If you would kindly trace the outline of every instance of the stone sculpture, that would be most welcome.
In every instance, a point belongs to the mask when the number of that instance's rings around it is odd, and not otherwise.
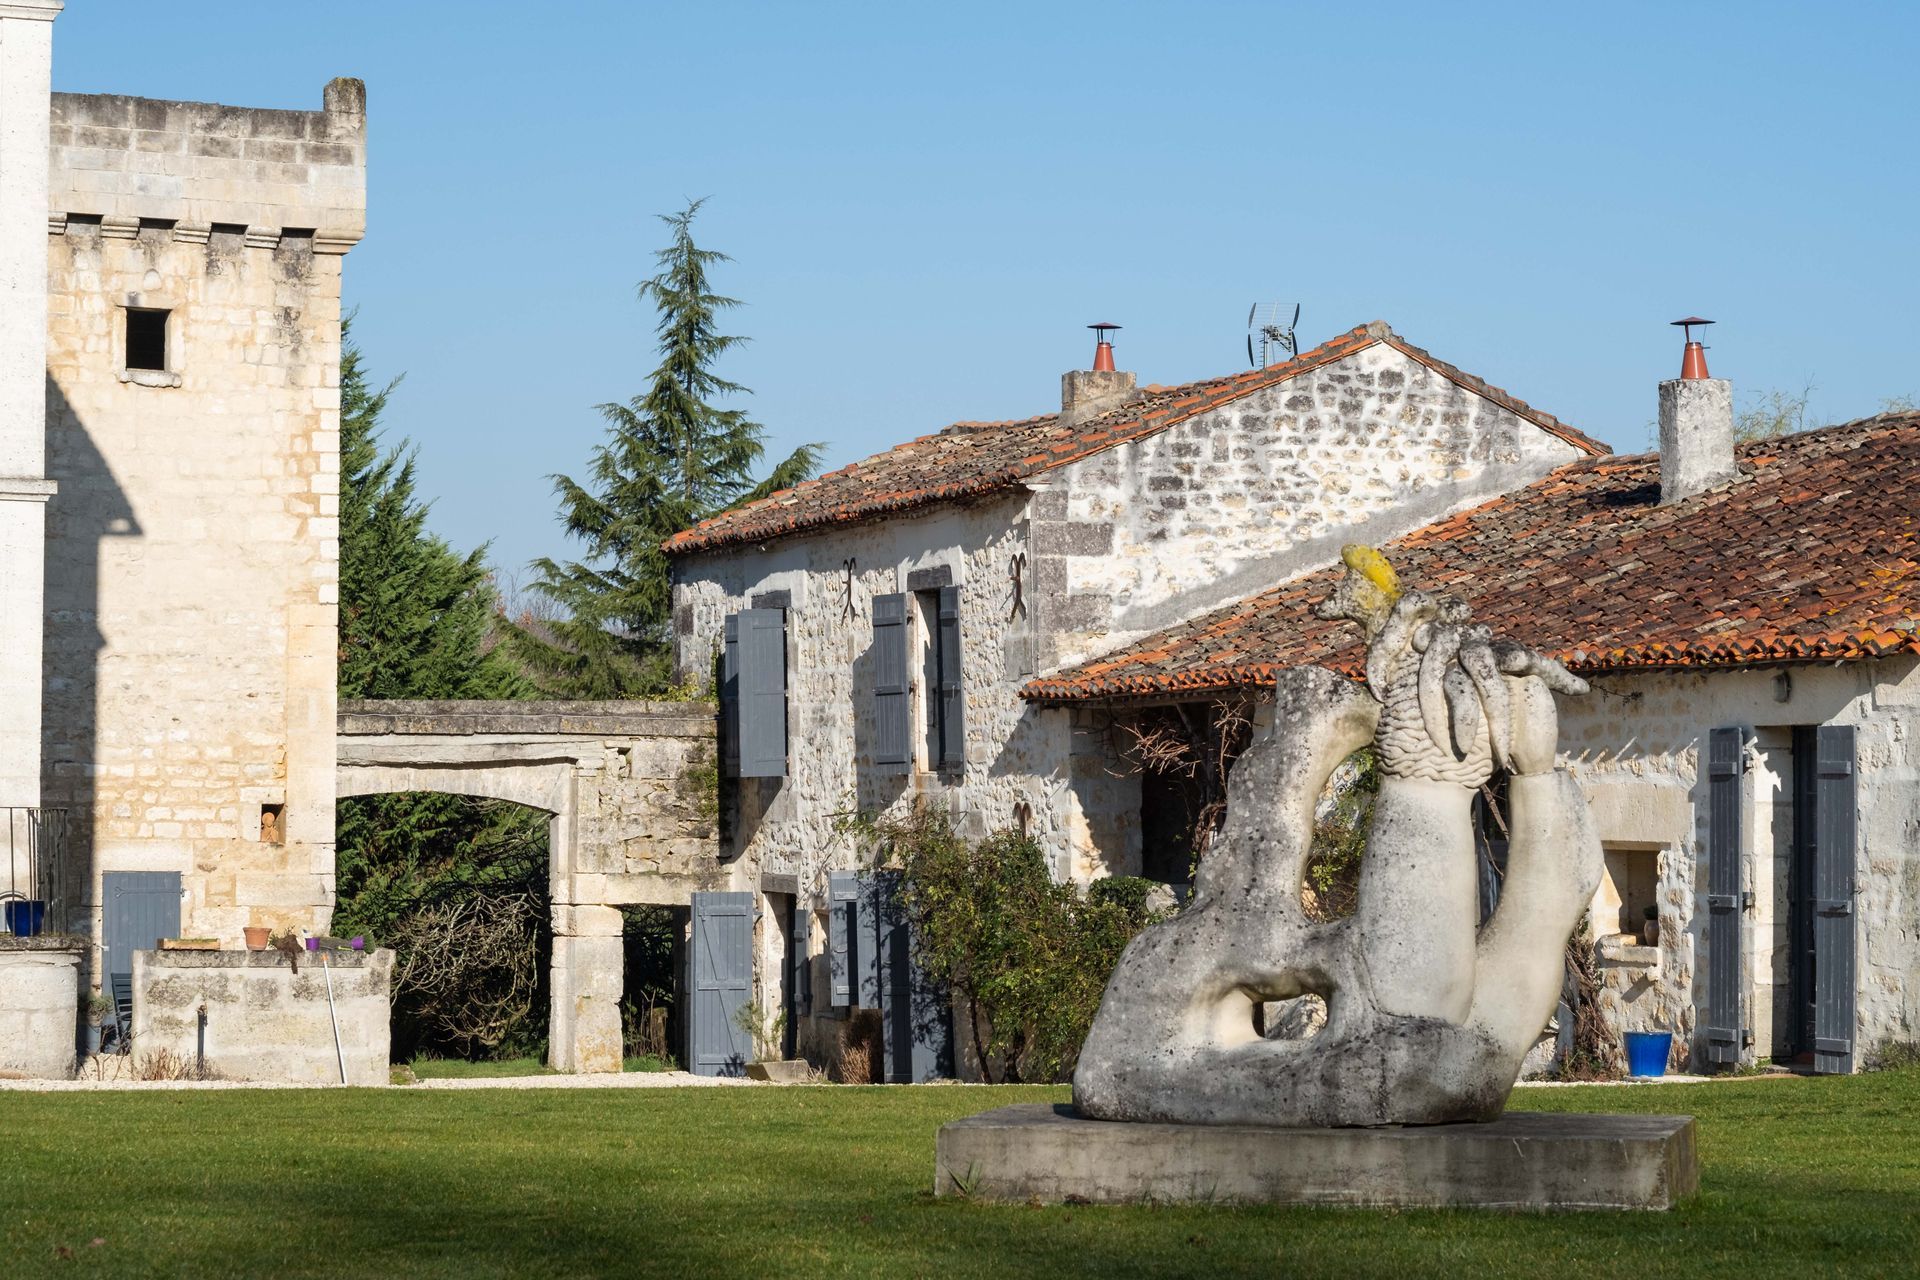
[[[1557,722],[1553,693],[1583,694],[1588,687],[1552,660],[1474,623],[1459,597],[1401,589],[1390,565],[1369,547],[1347,547],[1345,577],[1316,613],[1358,623],[1368,640],[1364,688],[1319,667],[1282,673],[1269,728],[1234,767],[1227,822],[1196,874],[1194,899],[1180,915],[1147,929],[1128,947],[1108,987],[1073,1080],[1078,1112],[1097,1119],[1275,1126],[1363,1126],[1489,1120],[1499,1116],[1525,1055],[1553,1011],[1561,988],[1563,949],[1598,884],[1602,855],[1580,788],[1555,762]],[[1378,750],[1382,775],[1352,916],[1328,923],[1309,920],[1301,899],[1317,801],[1335,767],[1370,740]],[[1509,771],[1509,850],[1498,908],[1480,926],[1471,798],[1497,767]],[[1255,1030],[1254,1005],[1311,994],[1327,1001],[1326,1026],[1306,1040],[1267,1039]]]

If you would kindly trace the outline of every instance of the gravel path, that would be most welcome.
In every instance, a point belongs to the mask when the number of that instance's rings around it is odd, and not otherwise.
[[[403,1090],[521,1089],[612,1089],[687,1088],[765,1086],[770,1082],[700,1076],[684,1072],[633,1072],[616,1074],[552,1075],[423,1080],[392,1088]],[[336,1084],[301,1084],[237,1081],[175,1081],[0,1079],[0,1091],[46,1092],[276,1090],[306,1088],[342,1088]]]

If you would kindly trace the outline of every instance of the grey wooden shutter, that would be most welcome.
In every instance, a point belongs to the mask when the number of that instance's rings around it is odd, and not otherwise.
[[[1824,725],[1816,728],[1815,836],[1814,999],[1814,1070],[1823,1073],[1850,1073],[1854,1066],[1855,968],[1853,907],[1857,788],[1854,726]]]
[[[738,613],[739,777],[783,777],[786,773],[787,748],[786,629],[784,609],[747,609]]]
[[[902,881],[899,872],[879,872],[873,878],[883,1036],[883,1079],[890,1083],[916,1083],[953,1076],[951,1020],[946,993],[930,980],[919,964],[915,933],[902,896]]]
[[[855,1004],[862,1008],[878,1010],[883,1009],[882,960],[882,901],[879,883],[874,873],[864,871],[857,876],[858,891],[855,898],[855,913],[852,925],[854,945],[852,981]]]
[[[159,939],[178,937],[181,926],[182,876],[176,872],[110,872],[103,874],[103,931],[104,969],[108,975],[131,975],[135,950],[156,950]]]
[[[912,752],[907,595],[901,594],[876,596],[871,600],[874,735],[872,761],[876,772],[887,777],[911,772]]]
[[[805,899],[796,894],[789,923],[788,954],[791,975],[792,1013],[787,1030],[790,1040],[796,1032],[795,1023],[798,1017],[812,1013],[811,967],[809,951],[811,922],[811,912],[806,908]]]
[[[692,928],[688,954],[690,1008],[688,1020],[689,1067],[694,1074],[713,1076],[740,1076],[754,1052],[751,1033],[741,1025],[742,1010],[752,1007],[751,943],[753,918],[753,894],[742,892],[697,892],[691,895]]]
[[[938,692],[940,711],[940,766],[947,769],[961,769],[965,763],[964,690],[960,620],[960,588],[956,586],[940,587],[938,601]]]
[[[728,614],[724,622],[719,698],[722,777],[738,777],[740,765],[739,638],[739,615]]]
[[[855,929],[856,901],[859,890],[858,876],[851,872],[830,872],[829,877],[829,910],[828,937],[831,1002],[834,1007],[845,1008],[853,1005],[853,967],[855,959]]]
[[[1745,846],[1744,800],[1745,732],[1737,727],[1711,730],[1708,745],[1709,854],[1706,935],[1707,953],[1707,1006],[1705,1010],[1706,1061],[1729,1065],[1739,1060],[1744,1028],[1741,1012],[1743,889],[1741,878],[1742,852]]]

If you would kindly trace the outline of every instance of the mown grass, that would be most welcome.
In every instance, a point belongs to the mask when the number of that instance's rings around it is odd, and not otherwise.
[[[0,1275],[543,1276],[1085,1275],[1688,1276],[1746,1273],[1912,1275],[1920,1258],[1920,1072],[1839,1079],[1519,1091],[1514,1105],[1531,1109],[1692,1113],[1699,1119],[1704,1188],[1697,1200],[1669,1214],[1575,1214],[1214,1208],[1003,1207],[930,1197],[933,1137],[941,1122],[1012,1101],[1064,1099],[1064,1090],[942,1087],[433,1092],[416,1090],[0,1094]]]

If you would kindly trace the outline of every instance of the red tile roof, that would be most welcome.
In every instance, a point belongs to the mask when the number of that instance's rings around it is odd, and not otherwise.
[[[1555,656],[1578,672],[1714,667],[1920,652],[1920,413],[1900,413],[1743,446],[1739,480],[1675,504],[1659,506],[1657,454],[1570,463],[1524,489],[1422,528],[1382,548],[1406,583],[1463,595],[1479,621]],[[1269,684],[1281,668],[1315,663],[1353,674],[1362,660],[1355,629],[1314,619],[1309,609],[1335,581],[1336,566],[1298,578],[1102,657],[1028,683],[1022,695],[1041,702],[1210,691]]]
[[[1222,405],[1384,342],[1450,381],[1505,408],[1592,456],[1607,454],[1607,447],[1553,417],[1404,341],[1382,323],[1358,327],[1288,361],[1263,370],[1171,387],[1147,387],[1142,400],[1070,427],[1061,425],[1058,413],[1009,422],[962,422],[720,515],[672,537],[663,544],[668,554],[685,554],[745,543],[756,543],[831,526],[862,522],[938,503],[971,499],[1013,488],[1026,479],[1128,441],[1144,438]]]

